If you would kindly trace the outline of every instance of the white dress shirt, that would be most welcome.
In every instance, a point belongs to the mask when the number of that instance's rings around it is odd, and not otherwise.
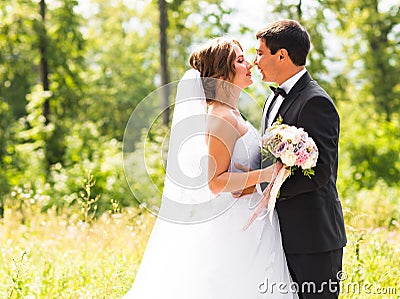
[[[296,74],[287,80],[279,86],[281,88],[288,94],[293,87],[297,82],[304,74],[307,70],[304,68]],[[280,107],[285,99],[280,95],[276,98],[276,103],[273,108],[268,119],[267,129],[268,128],[270,127],[278,112]],[[274,93],[270,93],[272,94],[268,97],[267,102],[265,106],[263,117],[263,123],[265,123],[265,119],[267,116],[266,114],[274,96]],[[261,133],[264,134],[264,132]]]
[[[306,68],[304,68],[279,86],[281,88],[288,94],[293,87],[302,76],[307,72]],[[269,115],[267,127],[268,128],[270,127],[278,112],[284,100],[284,98],[280,95],[276,98],[276,102],[272,110]],[[272,94],[268,97],[266,105],[265,104],[262,120],[262,127],[264,127],[265,121],[265,120],[267,116],[266,114],[274,96],[274,93],[270,93]],[[259,194],[263,194],[261,189],[260,184],[256,184],[256,189]],[[262,136],[265,132],[261,132]]]

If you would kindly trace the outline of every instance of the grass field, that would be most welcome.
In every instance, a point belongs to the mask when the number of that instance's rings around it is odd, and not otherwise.
[[[88,223],[80,220],[79,214],[55,213],[54,209],[43,214],[33,205],[28,209],[5,209],[5,218],[0,220],[0,298],[120,298],[131,287],[155,219],[152,215],[133,208],[124,210],[120,213],[106,213],[101,217]],[[345,250],[342,298],[400,298],[400,231],[398,227],[394,229],[347,226],[349,242]],[[346,214],[347,222],[352,224],[357,223],[356,216]]]

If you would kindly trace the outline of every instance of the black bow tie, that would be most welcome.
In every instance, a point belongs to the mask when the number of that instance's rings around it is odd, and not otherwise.
[[[287,94],[284,89],[283,89],[279,87],[270,86],[270,88],[274,93],[276,98],[279,94],[280,95],[284,98],[285,98]]]
[[[280,95],[284,98],[285,98],[287,94],[286,93],[282,88],[278,87],[276,87],[270,86],[270,88],[274,93],[274,97],[273,97],[269,106],[266,113],[266,116],[268,119],[273,108],[276,103],[276,101],[279,95]]]

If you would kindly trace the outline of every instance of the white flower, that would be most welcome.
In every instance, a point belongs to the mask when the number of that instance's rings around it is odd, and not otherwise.
[[[282,163],[286,165],[287,166],[294,166],[296,161],[297,157],[291,150],[286,150],[281,156]]]
[[[311,169],[311,168],[316,166],[316,162],[315,155],[310,155],[310,156],[304,163],[302,167],[304,169]]]
[[[292,126],[291,127],[287,127],[282,129],[280,132],[285,140],[290,140],[290,143],[293,143],[296,138],[296,128]]]

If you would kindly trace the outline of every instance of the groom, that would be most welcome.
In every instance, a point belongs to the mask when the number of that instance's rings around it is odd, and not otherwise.
[[[346,244],[346,239],[342,209],[336,187],[338,160],[339,117],[332,99],[310,76],[305,67],[307,57],[310,47],[310,40],[307,31],[298,22],[291,20],[279,20],[258,31],[256,55],[254,62],[261,73],[263,82],[275,82],[279,84],[278,92],[272,93],[265,103],[262,122],[262,133],[281,115],[284,123],[303,128],[314,140],[319,150],[319,155],[314,177],[308,178],[298,171],[287,179],[281,188],[276,207],[279,218],[283,245],[292,279],[299,285],[299,298],[338,298],[339,290],[338,272],[342,270],[342,260],[343,248]]]

